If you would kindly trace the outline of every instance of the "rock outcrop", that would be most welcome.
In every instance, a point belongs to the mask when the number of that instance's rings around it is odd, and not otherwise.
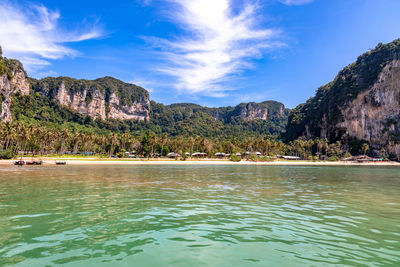
[[[400,130],[399,126],[400,120],[400,60],[394,60],[388,63],[380,73],[378,79],[368,90],[361,93],[350,103],[340,110],[343,115],[343,120],[335,125],[336,128],[341,129],[345,132],[344,137],[348,139],[353,137],[359,140],[366,140],[371,144],[373,149],[377,152],[383,148],[390,154],[400,158]]]
[[[361,144],[367,141],[371,149],[370,153],[377,156],[384,154],[392,159],[399,160],[400,156],[400,39],[385,45],[379,44],[377,48],[359,57],[357,61],[341,71],[334,81],[318,90],[316,96],[294,109],[289,116],[287,131],[287,136],[289,140],[303,136],[307,138],[321,137],[326,138],[332,142],[340,140],[346,149],[351,150],[355,153],[359,153]]]
[[[91,81],[87,80],[78,80],[65,77],[60,77],[56,78],[47,78],[40,80],[32,80],[32,89],[42,94],[55,100],[60,104],[80,113],[94,118],[105,119],[138,120],[149,120],[150,116],[150,102],[148,92],[144,89],[135,85],[126,83],[110,77],[106,77]]]
[[[266,102],[256,103],[254,102],[244,103],[237,105],[232,112],[230,112],[229,116],[234,117],[239,117],[246,121],[250,121],[259,119],[263,120],[267,120],[275,118],[282,118],[287,117],[288,113],[283,104],[275,101],[264,101]]]
[[[286,122],[289,111],[282,103],[270,100],[258,103],[254,102],[242,103],[236,106],[232,106],[213,108],[205,107],[191,103],[179,103],[166,106],[158,103],[154,105],[161,105],[168,109],[167,113],[175,113],[185,114],[184,117],[190,117],[194,113],[199,112],[203,112],[211,116],[217,121],[230,122],[236,119],[239,119],[247,122],[259,120],[267,121],[270,120],[282,120]],[[160,112],[156,107],[153,112],[157,113]],[[179,115],[175,117],[182,117]]]
[[[26,74],[23,68],[22,63],[16,60],[12,60],[2,57],[0,52],[0,84],[1,106],[1,120],[7,122],[12,122],[11,105],[12,96],[18,92],[19,92],[23,95],[29,94],[29,82]],[[0,51],[1,53],[1,46]]]
[[[149,120],[150,110],[150,102],[148,98],[143,98],[138,101],[133,102],[132,105],[121,105],[120,101],[117,95],[114,92],[110,97],[109,109],[108,118],[117,119],[129,120],[133,119],[138,120]]]
[[[96,118],[103,119],[140,120],[142,121],[150,119],[150,103],[148,91],[138,86],[132,84],[126,83],[111,77],[106,77],[91,81],[87,80],[78,80],[67,77],[47,78],[39,80],[33,79],[28,79],[27,75],[21,63],[16,60],[12,60],[2,57],[2,51],[0,46],[0,80],[1,120],[7,122],[12,122],[11,104],[13,96],[18,92],[23,95],[28,95],[31,89],[35,92],[40,93],[44,96],[56,101],[61,105],[69,108],[81,114]]]
[[[82,92],[78,92],[72,93],[66,89],[64,81],[62,82],[59,88],[53,91],[52,98],[59,102],[61,105],[66,106],[80,113],[81,114],[90,116],[94,118],[106,119],[105,100],[105,96],[98,90],[94,90],[92,93],[92,98],[90,102],[86,101],[88,94],[88,90],[85,88]],[[46,90],[42,90],[43,93],[46,93]]]

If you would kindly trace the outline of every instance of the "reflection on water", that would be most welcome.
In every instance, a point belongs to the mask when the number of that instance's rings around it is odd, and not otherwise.
[[[400,170],[396,168],[371,167],[301,167],[259,166],[156,166],[76,167],[72,166],[42,167],[0,167],[0,265],[41,266],[59,264],[67,266],[114,266],[119,265],[156,266],[296,266],[300,265],[315,266],[335,265],[346,266],[383,266],[400,264]]]

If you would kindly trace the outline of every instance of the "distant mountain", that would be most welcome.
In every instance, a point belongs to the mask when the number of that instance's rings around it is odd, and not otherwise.
[[[72,127],[87,127],[94,128],[100,131],[105,130],[121,132],[127,131],[142,132],[149,129],[158,134],[165,133],[175,136],[182,135],[190,136],[219,137],[270,135],[279,135],[284,131],[289,111],[282,103],[272,101],[243,103],[233,107],[210,108],[188,103],[165,105],[150,100],[148,91],[143,88],[133,84],[126,83],[111,77],[106,77],[93,80],[75,79],[68,77],[50,77],[38,80],[32,78],[28,78],[20,62],[16,60],[11,60],[0,56],[0,92],[2,110],[1,117],[3,121],[19,120],[23,121],[61,124],[70,123],[77,125]]]
[[[293,140],[299,137],[312,138],[318,137],[327,138],[331,143],[339,140],[350,150],[355,154],[360,152],[361,145],[368,142],[373,154],[379,155],[383,152],[388,153],[391,158],[400,160],[400,38],[388,44],[380,44],[374,49],[360,56],[355,63],[351,64],[343,69],[332,82],[318,89],[315,96],[311,98],[305,103],[298,106],[290,113],[286,130],[286,140]]]
[[[152,101],[151,106],[152,110],[150,120],[151,123],[163,129],[162,132],[167,132],[174,135],[184,134],[189,135],[212,136],[216,137],[221,136],[236,136],[238,137],[252,135],[279,135],[284,131],[290,109],[286,109],[283,104],[275,101],[268,101],[260,103],[251,102],[249,103],[243,103],[233,107],[208,108],[196,104],[186,103],[167,105],[160,104]]]
[[[149,95],[146,90],[138,86],[120,81],[120,80],[110,77],[106,77],[93,80],[79,80],[67,77],[63,77],[53,78],[49,77],[40,80],[30,79],[31,88],[34,92],[38,92],[45,96],[55,100],[60,104],[78,112],[81,114],[90,116],[94,118],[99,118],[104,120],[108,118],[127,120],[125,119],[149,120],[150,106]]]

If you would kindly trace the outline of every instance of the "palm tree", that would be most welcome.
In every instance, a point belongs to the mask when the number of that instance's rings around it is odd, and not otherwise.
[[[111,144],[109,152],[109,156],[111,156],[113,153],[115,148],[118,143],[118,135],[114,133],[113,132],[110,136]]]
[[[70,136],[70,133],[68,129],[64,129],[61,134],[61,142],[60,155],[64,155],[65,153],[66,148],[65,145]]]
[[[369,143],[364,143],[361,148],[363,152],[364,155],[366,155],[367,151],[371,150],[370,149],[369,145],[367,144]]]
[[[151,149],[151,155],[149,156],[153,157],[154,153],[154,147],[158,142],[159,140],[157,135],[155,134],[153,134],[150,139]]]

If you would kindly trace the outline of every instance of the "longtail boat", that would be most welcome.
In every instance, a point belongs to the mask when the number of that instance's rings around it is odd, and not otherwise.
[[[22,160],[17,160],[19,161],[14,161],[14,165],[21,166],[25,164],[26,163]]]
[[[43,161],[41,160],[37,161],[33,160],[29,161],[28,162],[27,160],[26,165],[42,165],[43,163]]]

